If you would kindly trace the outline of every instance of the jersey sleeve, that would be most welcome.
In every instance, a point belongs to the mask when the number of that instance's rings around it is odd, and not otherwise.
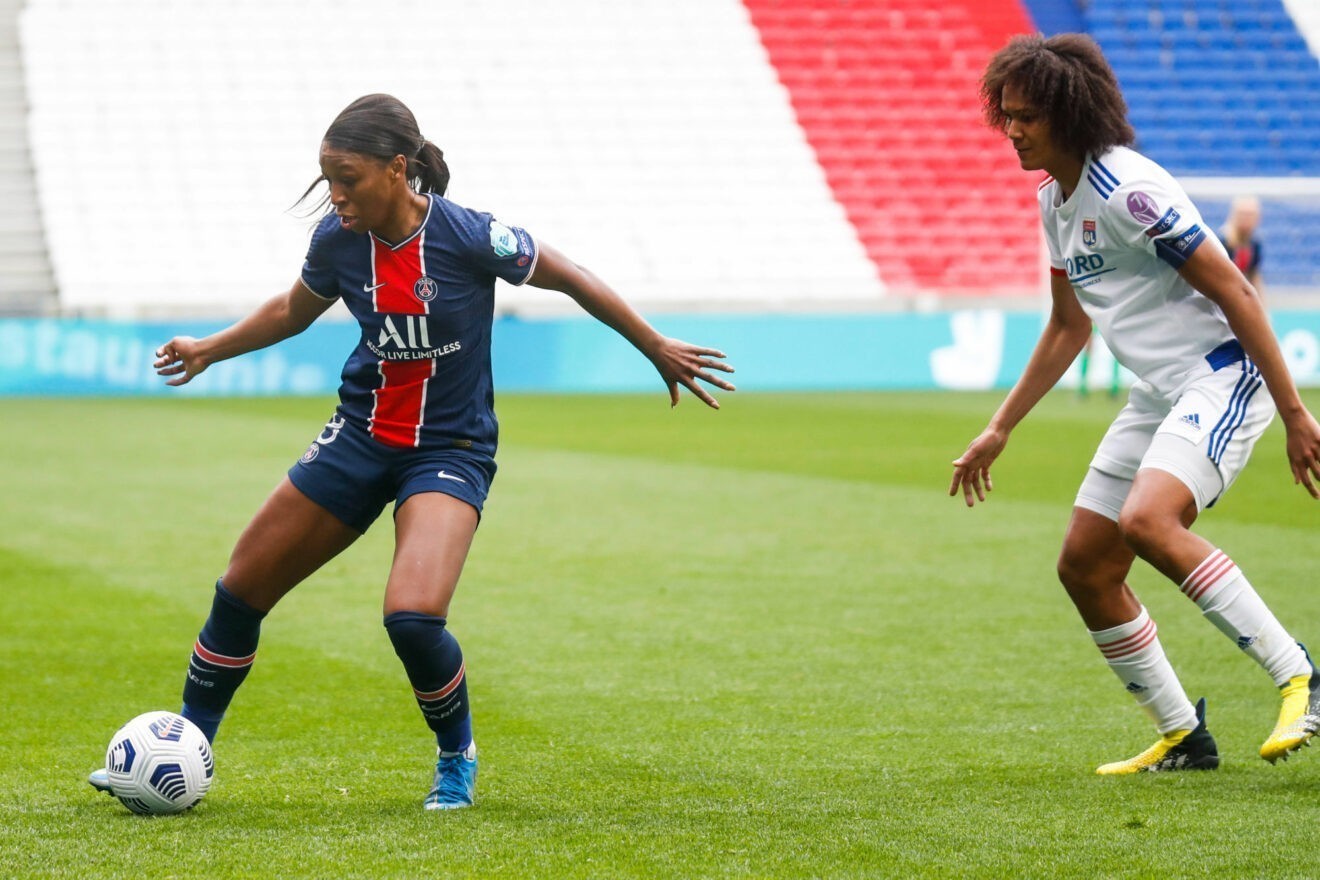
[[[1204,222],[1196,208],[1179,186],[1145,180],[1118,186],[1107,203],[1110,223],[1119,238],[1130,246],[1150,253],[1175,269],[1180,268],[1208,238]]]
[[[338,227],[338,219],[333,214],[323,218],[314,231],[300,277],[303,285],[318,297],[328,300],[337,300],[340,296],[338,279],[332,263],[332,249],[330,241]]]
[[[1037,198],[1044,239],[1046,244],[1050,275],[1066,275],[1064,260],[1058,243],[1056,239],[1056,234],[1049,220],[1052,195],[1050,184],[1053,180],[1048,180],[1037,188]]]
[[[467,259],[476,266],[515,286],[523,285],[534,271],[538,256],[538,248],[532,236],[522,228],[503,224],[488,213],[465,210],[459,230]]]

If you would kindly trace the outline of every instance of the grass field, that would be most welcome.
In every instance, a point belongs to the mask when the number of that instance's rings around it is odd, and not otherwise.
[[[1152,732],[1095,651],[1053,576],[1054,559],[1076,485],[1117,403],[1053,394],[1018,431],[996,472],[996,494],[972,512],[945,495],[951,461],[985,422],[999,394],[726,395],[719,414],[688,401],[671,413],[662,393],[648,397],[501,397],[501,469],[450,619],[466,653],[482,765],[477,808],[449,815],[421,811],[434,749],[380,621],[380,597],[392,543],[388,520],[289,597],[266,622],[260,655],[217,740],[217,783],[197,809],[177,818],[141,819],[83,783],[118,724],[144,710],[176,707],[186,659],[235,536],[332,409],[327,400],[5,400],[0,547],[0,875],[20,877],[338,878],[345,877],[1313,877],[1320,874],[1320,750],[1272,768],[1255,755],[1278,710],[1271,682],[1146,566],[1132,576],[1191,695],[1206,695],[1225,766],[1215,773],[1098,779],[1093,766],[1144,749]],[[1204,519],[1201,531],[1231,553],[1297,636],[1320,643],[1320,599],[1314,565],[1320,507],[1291,485],[1276,424],[1234,492]]]

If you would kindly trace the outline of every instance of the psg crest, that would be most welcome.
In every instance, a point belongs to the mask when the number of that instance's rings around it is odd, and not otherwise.
[[[422,276],[414,283],[414,294],[419,301],[428,302],[434,299],[438,293],[438,285],[436,281],[426,276]]]
[[[1097,233],[1096,220],[1091,218],[1084,218],[1082,224],[1082,234],[1081,236],[1083,244],[1088,247],[1094,247],[1097,243]]]

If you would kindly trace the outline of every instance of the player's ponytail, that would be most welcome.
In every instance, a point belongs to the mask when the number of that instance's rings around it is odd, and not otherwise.
[[[409,180],[418,191],[424,193],[433,192],[441,196],[446,192],[450,177],[450,172],[444,159],[442,150],[430,141],[424,139],[421,147],[415,158],[409,160],[408,173]]]
[[[440,149],[421,135],[416,119],[410,110],[395,97],[384,94],[371,94],[355,100],[338,115],[328,128],[323,138],[323,144],[335,149],[374,157],[386,162],[400,155],[406,157],[408,183],[418,192],[444,194],[449,182],[450,174]],[[301,205],[324,179],[321,175],[307,189],[297,203]],[[317,206],[328,206],[328,195]]]

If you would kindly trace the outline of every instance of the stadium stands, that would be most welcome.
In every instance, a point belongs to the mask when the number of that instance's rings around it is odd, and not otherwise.
[[[0,194],[6,209],[0,224],[0,315],[43,314],[56,308],[56,293],[39,210],[29,147],[27,103],[22,65],[18,49],[17,18],[20,0],[0,0]]]
[[[581,0],[570,7],[531,0],[487,4],[324,0],[310,16],[304,0],[227,0],[222,4],[121,0],[29,0],[22,22],[40,188],[63,296],[68,307],[115,312],[241,311],[291,283],[300,268],[310,222],[284,212],[316,174],[316,145],[334,114],[363,92],[390,91],[414,108],[425,134],[445,149],[453,172],[453,198],[528,228],[584,263],[647,308],[782,308],[798,304],[875,305],[885,288],[815,162],[739,0]],[[557,294],[499,285],[503,305],[522,310],[572,306]],[[401,40],[400,21],[419,38]]]
[[[1103,47],[1123,85],[1141,149],[1177,176],[1320,177],[1320,65],[1282,0],[1091,0],[1083,13],[1087,29]],[[1315,231],[1320,225],[1320,195],[1309,202],[1272,201],[1265,206],[1261,231],[1266,253],[1265,278],[1273,285],[1320,287],[1320,253],[1314,246]],[[1197,199],[1208,222],[1218,226],[1227,212],[1226,201]]]
[[[10,214],[43,220],[55,277],[65,312],[122,315],[241,312],[288,284],[298,271],[311,220],[286,211],[315,173],[315,145],[334,112],[365,91],[393,91],[415,109],[426,133],[447,151],[454,173],[453,198],[530,229],[596,270],[646,309],[777,310],[922,306],[943,296],[1034,295],[1041,287],[1041,260],[1032,188],[998,135],[981,125],[974,88],[985,59],[1009,34],[1032,29],[1021,0],[578,0],[570,5],[510,0],[493,16],[483,4],[439,4],[416,0],[323,0],[309,17],[304,0],[228,0],[224,4],[163,3],[158,0],[0,0],[0,15],[19,18],[37,205]],[[1057,21],[1082,20],[1106,48],[1127,90],[1142,148],[1179,175],[1320,177],[1320,70],[1304,29],[1320,29],[1314,0],[1039,0],[1026,0],[1038,17],[1053,4]],[[1320,289],[1320,253],[1309,245],[1320,209],[1295,200],[1265,205],[1266,281]],[[7,249],[35,241],[38,257],[0,253],[0,279],[15,279],[44,259],[40,232],[9,230]],[[568,309],[560,297],[500,285],[502,307],[527,313]],[[360,40],[385,20],[406,20],[419,41]],[[27,179],[22,150],[0,164]],[[1222,203],[1205,202],[1209,222],[1222,220]],[[19,183],[0,183],[15,205]]]
[[[1039,286],[1039,247],[1033,188],[1000,136],[981,125],[976,82],[988,56],[1011,33],[1030,29],[1017,1],[927,4],[924,0],[747,0],[747,6],[827,178],[891,291],[1020,295]]]

